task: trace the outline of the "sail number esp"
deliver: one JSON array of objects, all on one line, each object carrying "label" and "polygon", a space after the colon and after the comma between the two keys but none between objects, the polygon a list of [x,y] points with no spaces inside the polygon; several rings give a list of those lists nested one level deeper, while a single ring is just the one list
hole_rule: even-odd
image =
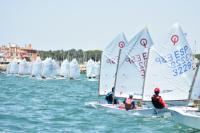
[{"label": "sail number esp", "polygon": [[192,70],[192,58],[191,51],[187,45],[184,46],[178,50],[177,50],[172,53],[167,54],[167,55],[162,57],[160,56],[156,58],[155,59],[156,62],[160,64],[166,63],[171,69],[173,73],[173,76],[176,76],[181,75],[186,72],[190,70],[191,68]]}]

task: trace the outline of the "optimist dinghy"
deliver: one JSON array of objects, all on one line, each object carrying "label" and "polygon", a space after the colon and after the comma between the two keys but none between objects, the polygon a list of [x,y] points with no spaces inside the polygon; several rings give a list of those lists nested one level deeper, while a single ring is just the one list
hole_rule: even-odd
[{"label": "optimist dinghy", "polygon": [[[179,24],[175,24],[171,29],[166,39],[168,39],[164,43],[160,45],[156,45],[152,46],[149,52],[147,66],[145,70],[145,79],[143,83],[145,85],[139,91],[138,96],[136,92],[135,97],[141,99],[145,102],[151,101],[151,97],[154,92],[153,89],[159,87],[161,90],[160,94],[165,101],[187,100],[190,87],[192,83],[192,78],[194,74],[194,71],[192,67],[192,62],[193,62],[191,50],[189,45],[187,42],[185,37]],[[123,94],[123,91],[117,91],[117,89],[124,87],[123,85],[118,85],[121,87],[117,87],[118,82],[118,74],[120,72],[121,63],[119,59],[119,68],[114,70],[116,70],[116,74],[115,78],[117,82],[114,82],[116,87],[116,91],[115,95],[118,96]],[[124,50],[122,50],[122,56],[118,56],[124,60],[123,54]],[[127,92],[133,92],[134,92],[134,89]],[[135,42],[142,42],[141,40]],[[123,77],[123,72],[122,74],[120,77]],[[140,97],[141,93],[143,95]],[[144,42],[141,44],[145,44]],[[128,78],[125,80],[129,80]],[[135,64],[137,67],[136,63]]]},{"label": "optimist dinghy", "polygon": [[125,111],[129,112],[136,116],[143,117],[150,117],[154,116],[163,117],[163,116],[166,117],[172,116],[171,115],[167,109],[156,109],[146,106],[135,108],[137,109],[129,110],[128,111],[124,108],[124,104],[109,104],[97,102],[90,102],[85,104],[88,106],[96,109],[99,108],[103,108],[101,107],[114,110]]},{"label": "optimist dinghy", "polygon": [[[108,55],[107,53],[108,49],[103,50],[100,75],[99,94],[100,95],[105,95],[109,92],[110,92],[112,87],[115,86],[115,92],[114,94],[116,97],[127,98],[130,92],[134,92],[134,98],[142,100],[142,95],[144,83],[144,80],[146,64],[148,57],[148,50],[153,44],[152,40],[149,34],[147,29],[145,28],[140,32],[130,41],[129,45],[125,45],[125,47],[121,48],[116,44],[120,44],[120,42],[124,42],[124,44],[127,44],[125,40],[127,39],[119,39],[119,37],[123,38],[124,34],[123,36],[119,36],[107,48],[111,48],[111,46],[116,49],[118,50],[110,50],[110,51],[109,55],[114,55],[114,57],[117,57],[117,53],[119,58],[115,59],[113,58],[107,58],[111,56],[106,56],[105,57],[105,53]],[[141,108],[138,108],[130,111],[134,113],[134,114],[138,114],[144,116],[151,116],[156,114],[160,112],[162,112],[162,110],[155,110],[154,108],[142,106]],[[120,110],[125,110],[123,106],[121,105],[117,105],[101,103],[98,103],[97,105],[108,108]],[[108,75],[112,75],[113,76],[108,79]],[[112,70],[110,71],[105,71],[110,68]],[[103,76],[107,76],[107,78],[103,78]],[[110,63],[108,60],[110,59]],[[165,111],[163,110],[163,112],[167,112]]]},{"label": "optimist dinghy", "polygon": [[108,93],[111,92],[111,88],[114,86],[115,82],[116,73],[117,69],[119,54],[120,56],[120,51],[123,51],[123,48],[127,46],[128,43],[127,42],[124,34],[122,33],[121,33],[103,50],[101,58],[100,75],[99,84],[99,88],[98,93],[100,96],[104,96]]},{"label": "optimist dinghy", "polygon": [[[191,49],[179,24],[175,24],[172,28],[168,36],[167,41],[163,46],[159,45],[152,47],[150,51],[149,56],[147,71],[144,90],[144,100],[148,100],[153,92],[154,91],[146,88],[151,88],[160,87],[161,91],[160,95],[162,96],[164,100],[173,102],[174,101],[185,101],[195,100],[199,100],[200,92],[200,86],[199,82],[195,82],[195,78],[198,81],[200,80],[200,74],[198,71],[199,67],[194,71],[192,67],[193,62],[192,53]],[[174,106],[167,109],[172,112],[172,117],[176,122],[193,128],[200,129],[200,114],[197,110],[197,108],[185,106]]]},{"label": "optimist dinghy", "polygon": [[199,79],[200,81],[200,77],[199,64],[196,69],[196,71],[193,79],[193,83],[191,87],[189,96],[188,101],[195,100],[196,103],[192,106],[194,107],[183,106],[183,107],[178,106],[176,107],[170,107],[169,109],[172,113],[172,117],[175,122],[176,120],[176,122],[184,125],[190,127],[200,130],[200,107],[199,103],[200,99],[200,84]]},{"label": "optimist dinghy", "polygon": [[150,101],[151,97],[154,92],[154,88],[160,88],[160,94],[165,101],[183,101],[188,99],[188,96],[194,73],[192,66],[193,59],[192,58],[192,52],[190,46],[187,42],[184,34],[179,24],[175,23],[172,27],[167,37],[165,42],[163,44],[157,45],[152,46],[150,50],[145,80],[144,91],[144,101]]},{"label": "optimist dinghy", "polygon": [[197,129],[199,129],[200,131],[200,111],[199,113],[198,108],[184,106],[180,107],[180,106],[178,107],[170,107],[169,110],[171,110],[173,120],[176,121],[176,122],[184,125],[190,127]]},{"label": "optimist dinghy", "polygon": [[88,81],[98,81],[99,73],[99,68],[100,68],[98,63],[93,61],[92,59],[89,59],[86,65],[86,76]]}]

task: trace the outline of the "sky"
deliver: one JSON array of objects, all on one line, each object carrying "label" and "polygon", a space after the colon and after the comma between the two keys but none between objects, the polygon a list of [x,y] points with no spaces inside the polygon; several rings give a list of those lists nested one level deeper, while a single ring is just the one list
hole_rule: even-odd
[{"label": "sky", "polygon": [[161,43],[165,37],[173,23],[179,22],[182,27],[183,31],[187,33],[187,38],[192,45],[196,39],[197,46],[200,45],[200,0],[125,0],[0,0],[0,45],[3,45],[13,43],[23,46],[27,44],[31,43],[34,49],[41,50],[68,50],[74,48],[76,49],[91,50],[97,49],[102,50],[120,33],[123,31],[129,41],[134,35],[145,27],[148,28],[154,42],[157,44]]}]

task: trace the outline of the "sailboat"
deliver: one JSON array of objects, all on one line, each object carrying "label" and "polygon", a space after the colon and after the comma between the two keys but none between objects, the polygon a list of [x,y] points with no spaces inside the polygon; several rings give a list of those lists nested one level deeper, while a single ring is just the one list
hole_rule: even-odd
[{"label": "sailboat", "polygon": [[[170,105],[170,101],[173,106],[178,102],[180,103],[182,102],[186,102],[188,98],[189,91],[193,83],[194,70],[192,66],[193,62],[192,51],[189,44],[188,43],[180,25],[176,22],[172,27],[167,37],[166,42],[162,43],[165,45],[155,45],[150,49],[149,56],[148,65],[146,73],[144,91],[143,96],[143,100],[145,101],[149,101],[151,100],[151,96],[153,93],[154,88],[160,87],[161,91],[160,95],[162,96],[164,100],[169,102],[169,106]],[[169,110],[176,108],[177,107],[169,107]],[[182,109],[180,106],[177,108]]]},{"label": "sailboat", "polygon": [[[57,78],[60,73],[60,67],[58,63],[59,62],[56,62],[53,58],[52,62],[53,66],[53,68],[52,72],[53,70],[52,74],[54,78]],[[59,78],[58,77],[58,79],[59,79]]]},{"label": "sailboat", "polygon": [[18,61],[19,60],[15,59],[10,63],[10,74],[17,74],[19,69],[19,66]]},{"label": "sailboat", "polygon": [[[125,48],[121,51],[120,58],[118,64],[119,64],[118,68],[116,72],[116,77],[115,91],[114,95],[117,97],[122,97],[127,98],[131,91],[134,95],[134,99],[138,99],[142,100],[142,98],[144,79],[145,73],[146,63],[148,59],[148,50],[153,44],[153,42],[151,38],[147,28],[145,28],[136,35],[134,37]],[[145,106],[133,110],[129,110],[138,115],[147,116],[151,116],[157,113],[153,108]],[[105,104],[100,105],[102,106],[114,109],[125,110],[121,105]]]},{"label": "sailboat", "polygon": [[92,59],[89,59],[86,65],[86,75],[88,79],[88,81],[99,81],[97,79],[99,76],[99,68],[100,68],[98,63],[93,61]]},{"label": "sailboat", "polygon": [[46,79],[50,79],[54,78],[55,74],[54,76],[54,69],[53,62],[51,58],[46,58],[43,62],[42,77],[42,78]]},{"label": "sailboat", "polygon": [[31,75],[32,77],[36,77],[40,78],[42,74],[41,75],[42,71],[42,62],[40,58],[41,57],[37,57],[35,61],[33,63]]},{"label": "sailboat", "polygon": [[78,79],[80,76],[80,70],[78,62],[75,58],[70,62],[70,69],[69,78],[72,79]]},{"label": "sailboat", "polygon": [[[190,88],[192,84],[192,80],[194,75],[194,71],[192,67],[193,60],[192,56],[192,52],[190,46],[187,41],[185,36],[180,25],[177,23],[172,26],[172,27],[166,39],[167,40],[163,44],[157,45],[152,46],[149,53],[149,58],[147,67],[146,72],[144,87],[143,100],[146,101],[151,101],[151,97],[154,92],[154,88],[160,88],[161,91],[160,94],[165,101],[168,101],[169,105],[174,103],[178,101],[178,102],[187,101],[189,93]],[[169,109],[171,108],[170,106]]]},{"label": "sailboat", "polygon": [[27,73],[25,74],[30,75],[31,75],[33,66],[33,63],[31,62],[27,62]]},{"label": "sailboat", "polygon": [[100,96],[104,96],[108,93],[111,92],[111,89],[114,85],[115,87],[115,78],[118,62],[119,57],[120,53],[120,48],[123,52],[123,48],[127,46],[127,44],[128,44],[124,34],[122,33],[120,33],[107,47],[103,50],[101,58],[100,74],[99,85],[99,89],[98,91]]},{"label": "sailboat", "polygon": [[148,50],[153,44],[153,42],[151,38],[147,28],[144,28],[144,29],[134,36],[132,40],[130,41],[128,46],[124,48],[123,53],[122,51],[119,63],[119,68],[117,73],[117,77],[115,89],[115,96],[118,97],[128,98],[130,91],[133,95],[134,99],[142,99],[143,87],[145,72],[146,65],[148,58]]},{"label": "sailboat", "polygon": [[158,87],[161,91],[160,94],[165,101],[182,101],[187,100],[190,87],[192,82],[192,78],[194,74],[194,71],[192,67],[193,58],[192,57],[192,52],[190,46],[187,41],[183,32],[180,25],[176,22],[172,27],[167,37],[165,42],[163,44],[155,45],[150,49],[148,62],[145,80],[145,84],[144,88],[143,99],[145,101],[150,101],[151,97],[154,92],[154,88]]},{"label": "sailboat", "polygon": [[195,100],[192,102],[196,102],[196,105],[190,106],[180,106],[170,107],[169,109],[172,113],[172,119],[178,123],[183,124],[183,125],[197,129],[199,129],[200,131],[200,107],[199,103],[200,99],[200,68],[199,70],[200,64],[197,65],[197,66],[193,80],[193,84],[191,85],[190,94],[189,92],[188,102]]},{"label": "sailboat", "polygon": [[86,74],[87,78],[93,78],[97,75],[93,75],[95,74],[94,71],[95,64],[93,60],[91,59],[89,59],[86,65]]},{"label": "sailboat", "polygon": [[97,62],[96,60],[95,62],[94,65],[95,63],[94,68],[94,74],[96,79],[99,79],[100,73],[100,61]]},{"label": "sailboat", "polygon": [[20,60],[19,64],[19,68],[18,73],[20,75],[27,75],[28,73],[28,64],[26,60],[27,59],[22,59],[24,60]]},{"label": "sailboat", "polygon": [[6,68],[6,74],[10,74],[10,71],[11,63],[9,63]]},{"label": "sailboat", "polygon": [[[160,95],[162,96],[164,100],[168,101],[187,100],[188,95],[190,87],[192,82],[192,78],[194,74],[194,71],[192,67],[192,54],[191,49],[189,45],[179,24],[174,24],[171,29],[169,34],[168,34],[166,42],[160,45],[153,45],[150,50],[149,53],[146,71],[145,72],[145,77],[143,90],[142,95],[142,100],[145,102],[151,101],[151,97],[154,93],[154,88],[158,87],[162,90],[161,91]],[[145,113],[150,114],[152,113],[152,108],[145,110],[141,108],[141,113]],[[120,92],[119,95],[120,95],[124,94]],[[162,110],[158,110],[161,112],[162,114]],[[163,110],[164,113],[167,110]],[[115,108],[117,107],[113,107],[111,108]],[[138,111],[137,109],[136,112]]]},{"label": "sailboat", "polygon": [[70,65],[68,60],[66,59],[62,62],[61,66],[61,70],[60,73],[61,77],[63,77],[68,78],[69,76],[69,70],[70,72],[69,68],[70,70]]}]

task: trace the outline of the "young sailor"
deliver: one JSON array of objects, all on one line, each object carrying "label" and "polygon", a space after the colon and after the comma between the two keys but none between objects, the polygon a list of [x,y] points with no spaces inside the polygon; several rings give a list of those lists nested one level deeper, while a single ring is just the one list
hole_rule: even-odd
[{"label": "young sailor", "polygon": [[131,110],[136,108],[135,103],[133,99],[133,94],[130,93],[129,96],[129,98],[126,98],[124,101],[126,111],[127,110]]},{"label": "young sailor", "polygon": [[155,108],[159,109],[163,109],[163,108],[167,107],[167,105],[164,100],[163,100],[161,96],[159,96],[160,90],[159,88],[155,88],[154,91],[155,94],[151,97],[152,101],[152,105],[153,104]]},{"label": "young sailor", "polygon": [[[113,100],[114,87],[113,87],[111,92],[108,93],[105,98],[108,104],[112,104]],[[115,97],[114,102],[114,104],[118,104],[119,103],[117,99]]]}]

